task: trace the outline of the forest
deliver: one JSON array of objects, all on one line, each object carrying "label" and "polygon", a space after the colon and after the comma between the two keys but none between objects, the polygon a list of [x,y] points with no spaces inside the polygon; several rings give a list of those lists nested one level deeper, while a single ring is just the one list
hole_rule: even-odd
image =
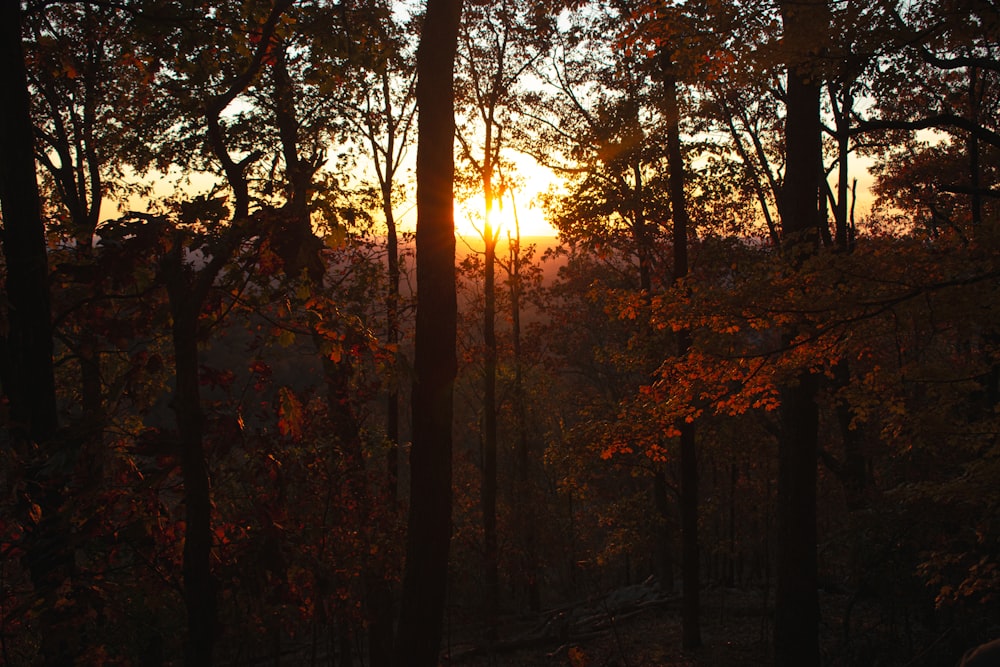
[{"label": "forest", "polygon": [[0,196],[2,202],[0,342],[0,664],[13,666],[501,665],[638,666],[950,666],[1000,631],[1000,7],[992,0],[35,0],[5,0],[0,13]]}]

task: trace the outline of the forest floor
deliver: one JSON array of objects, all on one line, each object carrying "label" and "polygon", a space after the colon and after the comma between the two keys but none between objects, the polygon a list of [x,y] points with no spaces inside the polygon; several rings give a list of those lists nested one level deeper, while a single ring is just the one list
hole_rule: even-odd
[{"label": "forest floor", "polygon": [[770,615],[763,613],[763,599],[760,593],[721,589],[707,592],[702,597],[702,631],[703,647],[695,650],[681,650],[680,600],[676,597],[642,602],[622,608],[597,610],[597,614],[577,613],[577,608],[568,608],[557,617],[578,616],[572,628],[564,625],[563,631],[543,635],[529,628],[525,622],[509,622],[500,628],[501,639],[491,646],[481,642],[452,645],[450,664],[474,667],[532,667],[546,665],[569,665],[573,667],[690,667],[701,666],[728,667],[769,664]]},{"label": "forest floor", "polygon": [[[679,597],[640,600],[611,610],[606,604],[603,614],[580,613],[580,605],[547,612],[534,619],[535,625],[528,619],[509,620],[499,628],[500,639],[491,645],[483,641],[453,642],[450,647],[451,660],[441,664],[472,667],[537,667],[553,665],[575,667],[751,667],[772,665],[771,639],[773,614],[767,609],[761,591],[726,589],[705,590],[702,595],[701,633],[704,646],[694,650],[682,650]],[[824,664],[833,667],[853,667],[861,665],[930,665],[950,667],[958,662],[953,649],[947,646],[947,633],[930,636],[912,627],[918,636],[905,648],[891,645],[904,642],[898,633],[891,639],[885,635],[884,621],[858,605],[850,616],[848,594],[824,594],[822,600],[821,649]],[[855,631],[849,642],[845,640],[844,615],[848,613]],[[558,620],[571,616],[576,619],[551,632]],[[545,631],[539,632],[538,619],[547,618]]]}]

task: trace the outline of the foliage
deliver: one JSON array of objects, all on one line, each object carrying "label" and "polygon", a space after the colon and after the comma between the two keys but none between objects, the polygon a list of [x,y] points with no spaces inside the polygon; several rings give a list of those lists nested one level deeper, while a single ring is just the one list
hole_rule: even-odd
[{"label": "foliage", "polygon": [[[538,250],[498,238],[492,279],[493,341],[484,341],[485,259],[471,251],[458,258],[458,373],[455,386],[454,528],[448,603],[476,637],[484,624],[483,415],[495,413],[498,612],[559,605],[655,573],[669,593],[679,554],[680,427],[696,422],[703,579],[707,586],[745,586],[770,594],[773,578],[775,484],[783,398],[813,377],[819,424],[819,581],[844,603],[824,605],[830,664],[946,662],[996,629],[998,614],[1000,336],[996,12],[987,2],[831,3],[831,28],[804,69],[822,85],[824,227],[807,252],[796,249],[780,226],[786,195],[787,46],[778,5],[607,1],[587,3],[470,3],[466,8],[457,76],[458,150],[470,166],[464,186],[491,187],[494,203],[513,188],[518,150],[532,156],[560,177],[543,202],[561,237]],[[198,393],[191,412],[209,485],[207,557],[218,606],[216,657],[236,663],[270,658],[347,660],[395,609],[404,572],[402,514],[412,501],[410,468],[390,461],[409,450],[411,420],[397,406],[414,379],[411,264],[405,214],[415,189],[407,155],[415,133],[415,54],[423,20],[392,3],[142,2],[27,5],[24,37],[48,249],[61,429],[47,448],[4,446],[0,466],[0,656],[10,665],[44,662],[53,626],[80,664],[169,664],[182,660],[188,619],[185,550],[191,535],[190,486],[177,393],[186,357],[175,334],[189,334]],[[663,80],[677,81],[691,228],[688,275],[674,280]],[[50,587],[38,583],[39,558],[62,553],[67,576]],[[0,380],[8,382],[10,303],[0,315]],[[873,181],[871,208],[852,189],[863,158]],[[494,406],[485,405],[484,376],[494,373]],[[0,419],[11,432],[8,388]]]}]

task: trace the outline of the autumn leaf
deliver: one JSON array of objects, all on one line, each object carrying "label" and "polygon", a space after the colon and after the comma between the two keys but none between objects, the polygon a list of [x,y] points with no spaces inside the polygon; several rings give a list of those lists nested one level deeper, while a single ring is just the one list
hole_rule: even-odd
[{"label": "autumn leaf", "polygon": [[283,329],[278,337],[278,341],[281,346],[287,348],[291,346],[295,343],[296,338],[295,333],[287,329]]},{"label": "autumn leaf", "polygon": [[290,437],[296,441],[302,440],[303,410],[301,403],[290,388],[282,387],[279,391],[279,404],[278,408],[279,414],[278,428],[282,435]]}]

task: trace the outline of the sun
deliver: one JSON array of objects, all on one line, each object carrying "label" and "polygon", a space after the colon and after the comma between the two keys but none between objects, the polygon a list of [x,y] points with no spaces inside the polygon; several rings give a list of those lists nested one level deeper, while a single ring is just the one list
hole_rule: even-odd
[{"label": "sun", "polygon": [[[555,237],[558,231],[546,220],[543,209],[530,203],[521,204],[516,198],[512,200],[505,197],[503,202],[495,204],[490,214],[491,226],[501,241],[509,237],[513,238],[519,233],[521,238],[536,237]],[[477,239],[481,243],[483,233],[485,216],[483,198],[479,197],[455,203],[455,223],[456,235],[469,243],[474,243]]]},{"label": "sun", "polygon": [[[515,187],[510,188],[494,202],[490,215],[490,222],[495,232],[499,229],[499,240],[504,241],[509,237],[514,238],[519,231],[521,238],[538,237],[557,237],[557,231],[546,218],[544,209],[538,202],[539,194],[552,190],[557,180],[552,170],[542,166],[529,156],[520,155],[514,162]],[[482,240],[485,205],[482,193],[454,203],[456,235],[469,242],[473,239]]]},{"label": "sun", "polygon": [[[491,225],[498,234],[498,242],[505,244],[509,236],[513,239],[519,232],[522,239],[545,237],[550,239],[558,236],[558,231],[547,219],[542,205],[538,202],[540,194],[558,189],[559,181],[550,169],[543,167],[527,156],[523,156],[516,161],[517,187],[508,190],[500,200],[495,202],[491,212]],[[454,214],[455,234],[459,242],[471,247],[482,248],[483,240],[484,200],[480,192],[454,202]],[[415,230],[417,214],[415,203],[411,202],[409,206],[396,217],[398,228],[411,232]]]}]

